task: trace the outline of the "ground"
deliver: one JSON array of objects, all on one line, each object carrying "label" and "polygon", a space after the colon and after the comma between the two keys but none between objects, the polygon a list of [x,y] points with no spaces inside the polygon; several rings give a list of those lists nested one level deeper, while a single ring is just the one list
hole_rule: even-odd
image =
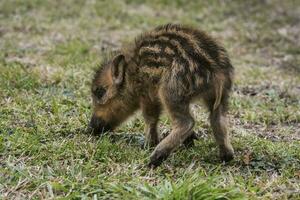
[{"label": "ground", "polygon": [[[0,4],[0,186],[0,198],[9,199],[93,198],[97,199],[300,199],[300,8],[300,1],[292,0],[215,1],[153,0],[100,1],[90,0],[43,1],[3,0]],[[136,35],[155,26],[169,22],[187,24],[203,29],[223,43],[229,53],[236,72],[229,113],[231,135],[236,154],[235,160],[225,165],[219,161],[216,148],[207,119],[207,111],[200,105],[192,106],[193,113],[197,121],[195,128],[199,138],[194,148],[186,149],[181,147],[159,167],[153,170],[146,167],[151,150],[141,148],[143,141],[143,122],[139,113],[132,119],[123,125],[111,136],[96,137],[84,133],[91,114],[90,85],[94,70],[100,63],[107,51],[118,49],[122,43],[133,41]],[[163,116],[159,128],[162,133],[167,133],[170,129],[168,117]]]}]

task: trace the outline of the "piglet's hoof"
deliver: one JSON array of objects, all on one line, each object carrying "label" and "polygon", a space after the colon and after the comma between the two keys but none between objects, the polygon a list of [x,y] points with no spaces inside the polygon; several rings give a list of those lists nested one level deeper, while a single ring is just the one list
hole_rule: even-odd
[{"label": "piglet's hoof", "polygon": [[234,150],[232,149],[230,149],[226,151],[223,150],[223,152],[221,149],[220,154],[220,159],[223,161],[228,162],[234,159]]},{"label": "piglet's hoof", "polygon": [[197,140],[198,139],[195,132],[193,130],[193,133],[188,137],[187,137],[183,143],[183,144],[186,148],[190,148],[194,146],[195,145],[194,140]]},{"label": "piglet's hoof", "polygon": [[157,167],[165,160],[166,160],[169,155],[170,154],[165,151],[161,150],[160,151],[156,150],[157,151],[154,151],[150,157],[150,161],[148,165],[148,167],[152,168],[156,168]]}]

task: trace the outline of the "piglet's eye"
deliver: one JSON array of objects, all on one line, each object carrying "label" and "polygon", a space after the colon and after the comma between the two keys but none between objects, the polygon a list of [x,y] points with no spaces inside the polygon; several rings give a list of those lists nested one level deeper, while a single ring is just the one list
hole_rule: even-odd
[{"label": "piglet's eye", "polygon": [[99,87],[94,91],[94,95],[98,97],[99,99],[102,98],[106,91],[103,87]]}]

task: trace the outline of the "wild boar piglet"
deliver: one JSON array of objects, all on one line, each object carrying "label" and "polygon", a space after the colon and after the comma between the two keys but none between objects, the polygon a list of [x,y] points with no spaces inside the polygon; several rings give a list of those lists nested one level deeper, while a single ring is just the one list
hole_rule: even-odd
[{"label": "wild boar piglet", "polygon": [[[227,119],[226,115],[229,95],[232,86],[233,74],[234,70],[227,53],[223,46],[204,32],[195,28],[174,24],[166,24],[140,35],[132,44],[125,46],[111,57],[101,64],[93,79],[91,89],[93,101],[93,113],[90,123],[90,128],[97,134],[113,130],[140,108],[145,121],[145,135],[148,146],[156,147],[150,157],[149,165],[154,167],[160,165],[176,147],[183,143],[188,143],[193,137],[194,120],[190,112],[190,104],[196,100],[202,99],[210,112],[210,122],[220,153],[220,158],[225,161],[233,159],[234,153],[227,130]],[[172,129],[170,134],[160,141],[157,130],[157,124],[163,108],[171,119]]]}]

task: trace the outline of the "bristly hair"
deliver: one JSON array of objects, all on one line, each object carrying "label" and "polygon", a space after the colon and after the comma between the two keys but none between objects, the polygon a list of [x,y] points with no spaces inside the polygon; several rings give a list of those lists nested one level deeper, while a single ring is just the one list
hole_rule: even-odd
[{"label": "bristly hair", "polygon": [[121,51],[117,50],[115,51],[109,51],[104,53],[103,58],[103,59],[98,66],[95,71],[94,76],[92,83],[93,86],[95,82],[100,74],[108,67],[112,60],[115,56],[121,53]]},{"label": "bristly hair", "polygon": [[172,31],[172,29],[179,30],[183,28],[185,29],[189,28],[193,28],[192,27],[185,25],[185,26],[178,24],[169,23],[167,24],[161,25],[156,27],[155,30],[156,31],[165,30],[167,31],[171,29]]},{"label": "bristly hair", "polygon": [[[155,28],[155,29],[147,31],[141,34],[135,38],[135,45],[137,51],[138,48],[142,43],[144,39],[145,38],[146,38],[154,32],[160,31],[163,30],[168,31],[173,30],[177,30],[186,29],[193,30],[193,27],[188,25],[182,25],[178,24],[168,23],[169,24],[160,25]],[[197,31],[199,31],[198,29]]]}]

